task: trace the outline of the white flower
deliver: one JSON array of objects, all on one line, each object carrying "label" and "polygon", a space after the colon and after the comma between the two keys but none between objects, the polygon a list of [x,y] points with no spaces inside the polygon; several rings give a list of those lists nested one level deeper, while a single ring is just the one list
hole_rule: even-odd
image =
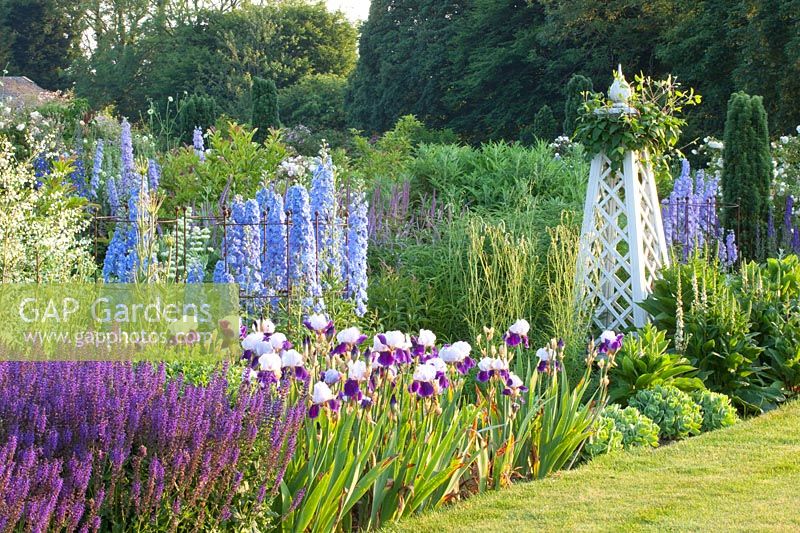
[{"label": "white flower", "polygon": [[25,123],[19,123],[16,127],[16,128],[18,131],[22,131],[25,129],[26,125]]},{"label": "white flower", "polygon": [[334,399],[334,396],[331,390],[327,384],[323,382],[317,382],[314,386],[312,392],[312,402],[315,404],[321,404],[329,401]]},{"label": "white flower", "polygon": [[252,327],[254,331],[263,333],[267,334],[271,334],[275,332],[275,325],[270,319],[267,318],[258,320],[254,323]]},{"label": "white flower", "polygon": [[437,357],[427,360],[426,364],[433,366],[437,372],[446,372],[447,368],[446,362],[442,358]]},{"label": "white flower", "polygon": [[275,377],[280,377],[281,373],[281,358],[277,354],[269,352],[271,353],[266,353],[259,357],[259,366],[262,371],[272,372],[277,376]]},{"label": "white flower", "polygon": [[264,334],[256,332],[248,335],[242,340],[241,344],[243,349],[246,350],[255,351],[257,345],[264,340]]},{"label": "white flower", "polygon": [[289,367],[298,367],[303,366],[303,355],[297,351],[293,349],[284,352],[281,356],[281,364],[282,368]]},{"label": "white flower", "polygon": [[171,96],[168,96],[168,102],[172,103],[174,100],[175,99]]},{"label": "white flower", "polygon": [[439,358],[448,363],[459,363],[463,361],[464,357],[461,351],[451,346],[444,346],[439,352]]},{"label": "white flower", "polygon": [[709,148],[716,150],[722,150],[724,146],[722,142],[714,140],[710,140],[707,144]]},{"label": "white flower", "polygon": [[462,341],[458,341],[453,343],[451,347],[458,351],[462,354],[462,359],[470,355],[471,351],[471,345],[466,342]]},{"label": "white flower", "polygon": [[386,350],[387,346],[383,344],[380,340],[378,335],[376,335],[373,340],[373,344],[372,349],[373,352],[381,352]]},{"label": "white flower", "polygon": [[42,118],[42,114],[37,111],[34,111],[30,113],[30,118],[34,120],[38,120]]},{"label": "white flower", "polygon": [[386,345],[393,348],[399,348],[403,349],[410,346],[407,337],[404,333],[395,330],[384,333],[384,337],[386,341]]},{"label": "white flower", "polygon": [[600,340],[603,341],[608,342],[612,342],[616,340],[617,336],[615,332],[611,330],[605,330],[600,336]]},{"label": "white flower", "polygon": [[550,359],[550,351],[546,348],[539,348],[536,353],[536,355],[540,360],[541,361],[549,361]]},{"label": "white flower", "polygon": [[279,351],[283,349],[284,344],[287,340],[285,334],[281,333],[275,333],[270,336],[269,342],[273,350],[277,350]]},{"label": "white flower", "polygon": [[434,347],[436,340],[436,335],[432,331],[424,329],[420,329],[417,341],[419,344],[425,347]]},{"label": "white flower", "polygon": [[783,144],[787,144],[789,141],[789,137],[787,136],[781,136],[780,138],[780,142]]},{"label": "white flower", "polygon": [[511,333],[522,336],[527,336],[530,329],[530,324],[524,319],[520,319],[515,322],[509,329]]},{"label": "white flower", "polygon": [[358,341],[361,336],[360,330],[356,327],[350,327],[340,331],[337,335],[337,342],[350,345],[355,345]]},{"label": "white flower", "polygon": [[338,383],[341,379],[341,374],[335,369],[330,368],[326,370],[323,375],[323,379],[325,383],[330,384]]},{"label": "white flower", "polygon": [[492,365],[491,369],[494,370],[499,371],[508,370],[508,363],[504,360],[499,358],[495,358],[492,363]]},{"label": "white flower", "polygon": [[431,365],[427,364],[423,364],[417,366],[413,374],[413,380],[423,382],[432,382],[436,379],[436,375],[437,371],[435,367]]},{"label": "white flower", "polygon": [[151,116],[154,114],[154,110],[153,108],[150,108],[147,110],[147,114]]},{"label": "white flower", "polygon": [[247,374],[247,379],[250,383],[255,382],[258,378],[258,373],[257,371],[253,369],[249,369],[249,370]]},{"label": "white flower", "polygon": [[306,319],[308,324],[315,332],[322,332],[327,326],[329,322],[328,318],[321,314],[313,314]]},{"label": "white flower", "polygon": [[493,370],[495,362],[495,358],[485,357],[479,361],[478,366],[479,371],[488,372]]},{"label": "white flower", "polygon": [[797,133],[800,134],[800,126],[799,124],[796,128]]},{"label": "white flower", "polygon": [[512,372],[511,372],[508,379],[509,383],[509,387],[514,388],[518,388],[522,386],[523,386],[523,381],[517,375]]},{"label": "white flower", "polygon": [[360,360],[355,362],[351,361],[348,361],[348,378],[357,381],[365,381],[368,376],[366,363]]}]

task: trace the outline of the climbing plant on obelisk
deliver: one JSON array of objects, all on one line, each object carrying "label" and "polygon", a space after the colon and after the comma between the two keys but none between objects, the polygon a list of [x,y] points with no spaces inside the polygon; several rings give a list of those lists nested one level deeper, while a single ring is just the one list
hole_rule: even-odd
[{"label": "climbing plant on obelisk", "polygon": [[605,329],[623,329],[643,326],[647,320],[646,312],[636,304],[647,297],[660,270],[670,262],[662,224],[660,206],[656,188],[655,172],[669,172],[668,158],[674,154],[684,120],[676,116],[684,106],[699,103],[700,98],[691,91],[685,91],[671,78],[660,81],[638,76],[633,87],[625,80],[620,67],[608,92],[608,98],[601,94],[589,94],[578,118],[576,137],[586,147],[587,153],[592,159],[581,234],[578,272],[581,295],[594,309],[594,326]]}]

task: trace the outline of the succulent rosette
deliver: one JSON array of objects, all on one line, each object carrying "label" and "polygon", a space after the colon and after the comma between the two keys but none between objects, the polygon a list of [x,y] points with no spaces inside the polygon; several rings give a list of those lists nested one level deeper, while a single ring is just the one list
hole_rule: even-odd
[{"label": "succulent rosette", "polygon": [[509,347],[516,347],[524,343],[525,348],[529,348],[529,343],[528,334],[530,330],[530,324],[524,319],[519,319],[509,327],[508,331],[504,334],[503,339]]}]

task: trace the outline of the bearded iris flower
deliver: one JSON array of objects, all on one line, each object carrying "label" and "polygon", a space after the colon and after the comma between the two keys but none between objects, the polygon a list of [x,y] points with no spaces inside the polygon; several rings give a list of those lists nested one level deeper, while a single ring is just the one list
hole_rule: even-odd
[{"label": "bearded iris flower", "polygon": [[525,319],[520,319],[510,326],[508,330],[504,335],[503,339],[509,347],[514,347],[518,346],[522,343],[524,343],[525,348],[529,348],[529,344],[528,333],[530,329],[530,325]]},{"label": "bearded iris flower", "polygon": [[338,342],[338,344],[331,353],[335,355],[341,355],[353,350],[360,345],[366,340],[367,336],[362,334],[357,327],[350,327],[339,332],[336,337]]},{"label": "bearded iris flower", "polygon": [[314,419],[318,417],[322,408],[327,407],[334,411],[338,411],[339,403],[336,399],[333,393],[327,384],[323,382],[317,382],[312,389],[312,405],[309,410],[308,414],[309,418]]},{"label": "bearded iris flower", "polygon": [[463,341],[458,341],[450,345],[446,345],[439,351],[438,355],[444,362],[455,365],[458,372],[465,376],[476,364],[469,356],[471,352],[471,346],[467,343]]},{"label": "bearded iris flower", "polygon": [[413,374],[413,381],[408,390],[422,398],[427,398],[432,396],[437,392],[436,388],[437,383],[437,371],[436,366],[426,363],[417,366]]}]

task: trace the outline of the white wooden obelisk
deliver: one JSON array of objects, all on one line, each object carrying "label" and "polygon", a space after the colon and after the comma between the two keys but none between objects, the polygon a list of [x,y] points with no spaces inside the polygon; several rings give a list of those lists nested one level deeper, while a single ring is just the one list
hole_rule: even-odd
[{"label": "white wooden obelisk", "polygon": [[[605,153],[596,154],[592,160],[581,234],[578,276],[583,295],[594,308],[593,321],[598,328],[617,330],[643,326],[647,320],[646,312],[635,304],[644,300],[650,292],[660,269],[669,264],[669,260],[653,172],[647,154],[628,151],[624,156],[622,168],[612,173],[610,161]],[[609,97],[614,104],[608,112],[627,113],[632,111],[628,105],[631,89],[624,79],[620,71],[609,91]]]}]

